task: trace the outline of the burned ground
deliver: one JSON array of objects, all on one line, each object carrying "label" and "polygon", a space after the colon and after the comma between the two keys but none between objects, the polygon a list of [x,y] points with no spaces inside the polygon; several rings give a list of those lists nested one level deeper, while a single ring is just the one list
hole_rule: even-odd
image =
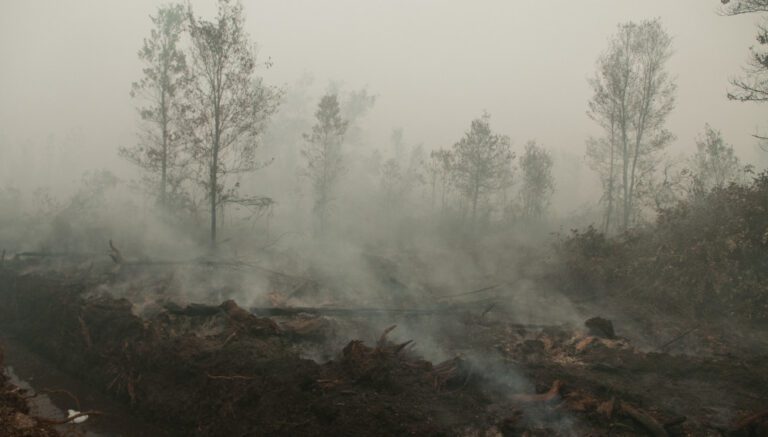
[{"label": "burned ground", "polygon": [[[725,328],[712,324],[678,337],[676,328],[656,332],[657,338],[672,339],[671,345],[659,340],[656,347],[649,347],[649,337],[628,339],[618,319],[614,332],[606,328],[607,320],[581,325],[523,326],[501,310],[436,315],[447,334],[436,341],[453,357],[436,364],[424,359],[420,350],[419,323],[395,313],[380,316],[404,326],[372,335],[370,315],[346,322],[369,327],[363,341],[345,337],[350,330],[339,328],[341,317],[286,311],[279,317],[256,317],[232,301],[186,305],[160,299],[149,304],[112,295],[104,290],[132,289],[124,272],[74,274],[27,263],[6,263],[0,282],[0,318],[3,328],[59,367],[127,404],[137,416],[162,426],[169,435],[633,435],[764,435],[768,366],[764,350],[746,351],[717,342],[727,338]],[[311,349],[327,349],[328,361],[304,358]],[[417,344],[394,339],[403,327]]]},{"label": "burned ground", "polygon": [[[28,393],[11,383],[3,370],[0,374],[0,435],[10,437],[55,437],[60,435],[57,431],[52,428],[52,423],[43,419],[32,416],[27,401]],[[0,366],[4,366],[3,357],[3,351],[0,347]]]}]

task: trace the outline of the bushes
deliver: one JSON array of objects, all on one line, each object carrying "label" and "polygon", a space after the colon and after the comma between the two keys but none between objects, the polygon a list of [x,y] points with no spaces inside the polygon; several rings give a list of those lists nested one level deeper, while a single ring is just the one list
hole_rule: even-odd
[{"label": "bushes", "polygon": [[671,208],[659,212],[656,223],[609,239],[592,227],[583,232],[575,231],[559,243],[558,248],[567,272],[568,288],[629,295],[667,309],[673,308],[697,317],[736,316],[755,321],[768,322],[768,208],[768,171],[755,177],[750,185],[733,184],[683,201]]}]

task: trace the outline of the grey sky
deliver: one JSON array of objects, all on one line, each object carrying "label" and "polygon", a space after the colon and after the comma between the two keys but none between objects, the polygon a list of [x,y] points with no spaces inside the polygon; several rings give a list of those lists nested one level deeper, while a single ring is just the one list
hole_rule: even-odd
[{"label": "grey sky", "polygon": [[[669,67],[679,80],[678,103],[668,125],[678,138],[672,150],[692,151],[694,138],[708,121],[748,159],[753,155],[754,143],[750,136],[759,125],[768,130],[767,107],[726,101],[727,79],[739,73],[754,39],[754,16],[724,17],[716,15],[717,0],[638,0],[482,1],[411,0],[365,1],[359,0],[245,1],[248,27],[263,57],[270,56],[275,66],[263,74],[271,84],[289,84],[309,70],[321,85],[332,79],[356,88],[366,86],[380,98],[368,119],[374,141],[385,142],[392,128],[402,126],[408,139],[430,148],[448,145],[460,137],[472,118],[489,110],[496,129],[511,136],[519,148],[531,137],[554,149],[566,149],[576,157],[583,156],[585,137],[598,131],[584,113],[591,93],[586,81],[593,73],[595,61],[619,22],[659,17],[674,38],[675,53]],[[8,139],[43,138],[50,133],[62,136],[75,127],[82,129],[101,166],[116,162],[116,146],[133,141],[136,118],[129,92],[130,83],[141,75],[136,53],[150,27],[148,17],[160,3],[146,0],[116,1],[5,0],[0,7],[0,130]],[[193,1],[199,14],[210,15],[215,11],[215,1]]]}]

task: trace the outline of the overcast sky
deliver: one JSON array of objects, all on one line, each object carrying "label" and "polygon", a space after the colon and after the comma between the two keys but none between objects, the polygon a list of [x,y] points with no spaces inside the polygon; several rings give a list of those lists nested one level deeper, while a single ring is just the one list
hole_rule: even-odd
[{"label": "overcast sky", "polygon": [[[340,0],[245,0],[248,30],[259,45],[261,57],[271,57],[275,66],[263,74],[271,84],[290,84],[309,71],[320,85],[335,79],[354,89],[365,86],[379,98],[369,119],[372,138],[385,141],[393,127],[403,127],[407,138],[431,148],[452,144],[484,109],[491,113],[495,129],[509,135],[520,148],[527,139],[537,139],[546,146],[583,156],[586,136],[599,132],[585,114],[591,92],[586,81],[594,72],[595,61],[620,22],[660,17],[674,40],[675,53],[668,66],[679,83],[677,105],[668,126],[678,137],[673,150],[692,152],[695,137],[709,121],[748,159],[755,150],[750,134],[760,127],[768,130],[768,107],[726,101],[727,79],[739,74],[754,40],[756,16],[724,17],[715,14],[720,0],[560,0],[556,1]],[[129,95],[130,83],[141,76],[136,53],[150,28],[149,14],[153,14],[159,2],[144,0],[119,1],[95,0],[4,0],[0,6],[0,131],[6,139],[45,138],[50,132],[60,136],[78,128],[98,150],[93,159],[107,165],[114,160],[117,146],[133,140],[137,117]],[[214,0],[192,2],[199,15],[211,16],[215,10]]]}]

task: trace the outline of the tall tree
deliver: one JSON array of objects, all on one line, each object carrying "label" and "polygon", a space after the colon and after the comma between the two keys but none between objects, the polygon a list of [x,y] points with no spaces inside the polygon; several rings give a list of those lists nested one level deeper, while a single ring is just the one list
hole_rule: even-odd
[{"label": "tall tree", "polygon": [[522,185],[520,189],[520,196],[522,201],[523,215],[528,218],[541,218],[544,214],[550,203],[551,197],[554,192],[554,181],[552,173],[553,160],[549,152],[543,148],[537,145],[535,141],[529,141],[526,145],[524,154],[521,156],[519,164],[522,175]]},{"label": "tall tree", "polygon": [[200,182],[207,193],[210,211],[210,245],[215,248],[217,233],[217,216],[227,203],[238,203],[248,206],[259,207],[270,204],[272,200],[261,197],[239,197],[240,182],[227,184],[227,175],[253,171],[265,165],[256,159],[256,150],[267,119],[276,111],[281,92],[272,87],[266,86],[256,74],[257,64],[255,50],[244,27],[243,9],[241,3],[228,0],[219,0],[217,17],[212,21],[196,18],[190,6],[188,11],[189,27],[191,39],[190,69],[194,79],[189,87],[190,122],[188,129],[193,135],[192,147],[193,155],[203,168]]},{"label": "tall tree", "polygon": [[[730,79],[731,87],[726,96],[731,100],[746,102],[768,102],[768,17],[758,27],[756,39],[759,47],[750,47],[750,53],[743,77]],[[768,0],[721,0],[723,4],[722,12],[727,15],[738,15],[750,13],[768,13]],[[767,135],[754,134],[753,136],[761,141],[761,147],[766,150]]]},{"label": "tall tree", "polygon": [[430,152],[430,157],[425,163],[425,170],[431,190],[431,205],[435,209],[438,189],[440,193],[440,209],[444,210],[446,206],[447,195],[451,185],[452,170],[454,161],[453,155],[451,151],[446,149],[438,149]]},{"label": "tall tree", "polygon": [[768,0],[720,0],[723,5],[723,12],[730,15],[738,15],[747,13],[764,12],[768,12]]},{"label": "tall tree", "polygon": [[490,115],[486,114],[472,121],[469,131],[465,133],[463,138],[453,145],[453,153],[455,161],[452,167],[455,184],[471,206],[471,220],[474,225],[476,220],[478,202],[482,196],[500,190],[514,158],[509,137],[504,135],[496,134],[490,128]]},{"label": "tall tree", "polygon": [[702,191],[708,191],[714,188],[724,186],[739,179],[741,175],[741,166],[732,146],[724,141],[720,132],[712,128],[707,124],[703,135],[698,138],[696,142],[697,151],[693,157],[691,164],[696,189]]},{"label": "tall tree", "polygon": [[380,181],[383,197],[383,205],[386,211],[392,211],[396,208],[402,208],[419,193],[419,188],[426,182],[424,173],[425,167],[424,150],[421,144],[406,146],[402,129],[395,129],[391,135],[392,147],[392,157],[384,162],[380,172]]},{"label": "tall tree", "polygon": [[310,133],[303,134],[307,145],[302,153],[306,160],[306,175],[311,182],[314,193],[314,211],[316,219],[316,232],[321,236],[325,231],[328,210],[334,199],[334,193],[339,179],[345,170],[342,154],[342,143],[349,124],[341,115],[341,111],[336,94],[329,94],[322,97],[315,114],[316,122]]},{"label": "tall tree", "polygon": [[405,191],[403,172],[397,159],[391,158],[383,163],[381,170],[380,182],[382,193],[383,201],[382,205],[385,213],[389,213],[394,212]]},{"label": "tall tree", "polygon": [[404,134],[402,128],[396,128],[391,132],[390,138],[392,146],[392,150],[393,158],[399,162],[404,161],[405,149]]},{"label": "tall tree", "polygon": [[139,114],[145,126],[140,136],[142,142],[132,147],[120,147],[119,154],[149,173],[153,179],[160,178],[152,181],[156,186],[159,203],[165,207],[170,184],[177,187],[178,180],[169,181],[171,171],[178,165],[181,146],[180,121],[183,111],[182,92],[187,76],[187,69],[185,56],[180,45],[180,40],[184,30],[186,17],[183,6],[179,4],[172,4],[159,7],[156,16],[149,16],[154,26],[137,55],[144,64],[143,77],[132,84],[131,97],[141,98],[146,105],[139,107]]},{"label": "tall tree", "polygon": [[606,227],[610,226],[613,214],[618,213],[618,226],[622,231],[630,227],[638,211],[637,186],[650,184],[647,179],[652,178],[657,165],[659,152],[669,144],[674,137],[665,127],[667,117],[674,107],[676,84],[664,67],[672,54],[671,39],[658,19],[638,23],[630,22],[619,25],[618,32],[611,40],[607,51],[598,58],[596,76],[589,81],[594,93],[589,103],[588,115],[599,124],[605,133],[603,138],[588,140],[587,154],[592,162],[592,167],[600,172],[606,192],[603,199],[609,203],[606,212]]}]

